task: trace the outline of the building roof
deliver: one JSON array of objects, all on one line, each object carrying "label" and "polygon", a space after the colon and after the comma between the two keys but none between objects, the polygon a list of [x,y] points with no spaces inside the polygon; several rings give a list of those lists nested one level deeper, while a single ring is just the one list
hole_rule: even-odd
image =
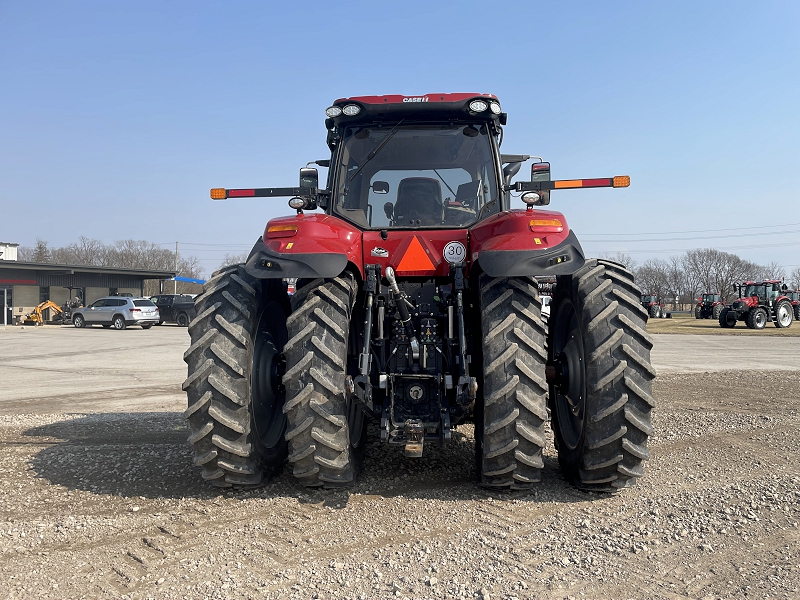
[{"label": "building roof", "polygon": [[21,271],[32,271],[43,272],[49,275],[57,275],[94,274],[119,275],[137,277],[145,279],[171,279],[177,274],[173,271],[161,271],[141,269],[118,268],[97,266],[75,265],[13,261],[0,261],[0,270],[7,269]]},{"label": "building roof", "polygon": [[0,245],[5,246],[11,246],[18,247],[19,245],[18,243],[6,242],[4,242],[0,241]]}]

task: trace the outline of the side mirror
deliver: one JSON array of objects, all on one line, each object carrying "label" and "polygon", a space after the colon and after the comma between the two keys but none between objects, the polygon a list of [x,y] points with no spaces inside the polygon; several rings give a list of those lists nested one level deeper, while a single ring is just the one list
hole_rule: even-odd
[{"label": "side mirror", "polygon": [[315,190],[319,188],[318,179],[318,171],[316,168],[306,167],[300,169],[299,186],[302,187],[308,187]]},{"label": "side mirror", "polygon": [[[311,167],[305,167],[300,169],[299,186],[309,188],[316,191],[319,187],[318,176],[318,169]],[[317,198],[316,194],[314,196],[307,198],[302,206],[296,206],[291,203],[295,199],[290,200],[290,207],[294,208],[300,211],[304,208],[311,210],[315,210],[317,207]]]},{"label": "side mirror", "polygon": [[[531,165],[531,182],[551,181],[550,166],[550,162],[538,162]],[[550,190],[543,190],[539,192],[540,199],[535,205],[549,205],[550,201]]]},{"label": "side mirror", "polygon": [[386,202],[384,205],[384,211],[387,218],[391,221],[392,221],[394,217],[393,210],[394,205],[390,202]]},{"label": "side mirror", "polygon": [[375,181],[371,188],[374,193],[379,194],[389,194],[389,186],[388,182],[382,181]]}]

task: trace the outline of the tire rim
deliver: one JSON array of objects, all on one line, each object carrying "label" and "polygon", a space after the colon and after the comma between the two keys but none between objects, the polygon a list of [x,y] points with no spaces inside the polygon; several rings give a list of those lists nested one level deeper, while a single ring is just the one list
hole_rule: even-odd
[{"label": "tire rim", "polygon": [[115,329],[120,330],[122,329],[122,325],[123,325],[122,321],[118,318],[114,320],[114,325]]},{"label": "tire rim", "polygon": [[759,329],[763,328],[766,324],[766,315],[764,311],[758,310],[754,316],[754,322],[755,328]]},{"label": "tire rim", "polygon": [[562,440],[571,451],[577,448],[583,436],[585,417],[586,391],[586,365],[583,338],[579,320],[571,300],[564,300],[560,305],[555,324],[554,342],[554,356],[558,357],[561,367],[562,375],[560,384],[555,387],[554,407],[557,414],[557,420]]},{"label": "tire rim", "polygon": [[786,327],[790,324],[791,320],[791,314],[789,310],[785,304],[781,304],[778,309],[777,314],[778,321],[781,326]]},{"label": "tire rim", "polygon": [[285,362],[282,351],[288,337],[283,310],[277,302],[270,302],[265,307],[260,317],[254,341],[253,366],[251,378],[252,414],[257,436],[265,447],[272,448],[282,439],[285,430],[286,418],[282,411],[285,400],[285,392],[281,383]]}]

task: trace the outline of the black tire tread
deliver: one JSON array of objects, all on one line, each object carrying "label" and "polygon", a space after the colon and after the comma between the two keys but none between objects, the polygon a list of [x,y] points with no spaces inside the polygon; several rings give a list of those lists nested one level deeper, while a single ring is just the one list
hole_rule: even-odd
[{"label": "black tire tread", "polygon": [[336,278],[314,280],[299,288],[291,298],[292,312],[287,321],[288,340],[284,348],[287,368],[283,378],[287,399],[283,409],[288,421],[286,436],[289,446],[289,461],[295,477],[305,486],[343,487],[353,483],[357,474],[358,461],[350,444],[344,383],[347,354],[347,334],[356,293],[355,280],[348,271]]},{"label": "black tire tread", "polygon": [[[655,404],[652,394],[652,381],[657,375],[650,362],[650,351],[654,343],[646,331],[646,312],[637,301],[641,294],[630,271],[619,263],[600,259],[591,259],[571,277],[572,295],[581,307],[587,362],[587,396],[585,429],[582,453],[578,464],[565,464],[559,451],[559,458],[567,477],[583,490],[613,492],[632,485],[643,474],[642,462],[650,457],[647,447],[648,438],[654,431],[651,422],[651,411]],[[632,310],[635,304],[642,310]]]},{"label": "black tire tread", "polygon": [[182,386],[188,396],[188,406],[184,413],[191,430],[189,441],[194,448],[194,465],[201,467],[201,476],[214,486],[244,488],[258,485],[278,472],[283,461],[261,455],[251,425],[249,372],[252,365],[254,317],[257,313],[261,295],[259,282],[246,274],[242,265],[233,265],[215,272],[195,301],[197,316],[189,325],[190,346],[183,355],[188,367],[188,375]]},{"label": "black tire tread", "polygon": [[545,422],[547,418],[545,366],[547,356],[545,346],[545,326],[541,318],[541,303],[535,279],[529,277],[509,278],[492,278],[482,273],[479,280],[483,345],[483,389],[484,407],[482,457],[478,457],[480,465],[480,485],[493,488],[528,489],[541,480],[541,471],[543,467],[542,450],[545,444]]}]

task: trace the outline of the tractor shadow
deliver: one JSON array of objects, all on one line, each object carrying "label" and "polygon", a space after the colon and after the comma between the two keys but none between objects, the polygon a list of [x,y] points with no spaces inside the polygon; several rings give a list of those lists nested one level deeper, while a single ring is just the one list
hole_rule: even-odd
[{"label": "tractor shadow", "polygon": [[189,431],[180,412],[143,412],[139,413],[101,413],[81,416],[27,429],[22,434],[27,443],[47,445],[28,461],[33,475],[68,489],[121,497],[213,499],[222,496],[241,499],[295,498],[299,503],[344,508],[350,500],[373,497],[447,501],[486,500],[493,498],[531,502],[581,502],[606,497],[577,491],[564,480],[551,442],[545,450],[542,483],[529,491],[506,491],[482,489],[475,484],[474,442],[471,425],[463,425],[453,431],[452,440],[444,446],[426,444],[423,458],[406,458],[401,447],[389,447],[380,442],[377,426],[368,426],[366,457],[358,480],[354,486],[344,489],[319,489],[301,487],[292,476],[291,466],[286,466],[280,475],[262,487],[240,491],[215,488],[200,479],[198,469],[192,465],[193,452],[187,441]]}]

